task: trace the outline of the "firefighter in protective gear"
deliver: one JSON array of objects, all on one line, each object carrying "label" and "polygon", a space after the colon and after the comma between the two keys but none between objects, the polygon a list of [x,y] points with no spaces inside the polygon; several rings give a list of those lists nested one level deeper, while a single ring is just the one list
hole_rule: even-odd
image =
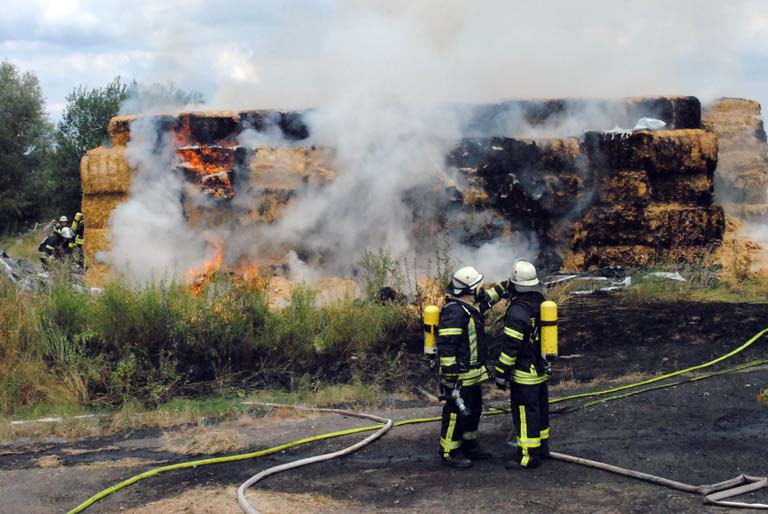
[{"label": "firefighter in protective gear", "polygon": [[481,383],[490,379],[485,364],[486,357],[483,316],[475,305],[480,294],[483,276],[472,267],[463,267],[453,274],[444,306],[440,313],[437,334],[437,347],[442,397],[447,399],[442,411],[440,453],[443,463],[452,467],[463,468],[470,467],[473,460],[491,458],[490,454],[479,449],[477,439],[482,406]]},{"label": "firefighter in protective gear", "polygon": [[61,232],[65,229],[70,230],[68,226],[68,220],[66,216],[61,216],[55,225],[51,233],[38,247],[39,257],[44,269],[48,269],[52,260],[57,259],[62,260],[67,247],[68,247],[68,242]]},{"label": "firefighter in protective gear", "polygon": [[526,260],[520,260],[515,263],[512,275],[508,282],[510,301],[506,312],[501,351],[495,370],[496,384],[501,390],[509,387],[512,411],[517,437],[517,452],[514,458],[506,463],[508,468],[521,466],[528,469],[538,467],[540,460],[549,457],[549,442],[548,375],[549,365],[542,356],[540,338],[540,306],[545,300],[539,289],[539,282],[534,265]]},{"label": "firefighter in protective gear", "polygon": [[85,268],[85,263],[83,247],[84,239],[85,221],[82,213],[78,212],[74,216],[71,228],[74,232],[74,239],[69,243],[70,251],[73,257],[75,264],[81,268]]}]

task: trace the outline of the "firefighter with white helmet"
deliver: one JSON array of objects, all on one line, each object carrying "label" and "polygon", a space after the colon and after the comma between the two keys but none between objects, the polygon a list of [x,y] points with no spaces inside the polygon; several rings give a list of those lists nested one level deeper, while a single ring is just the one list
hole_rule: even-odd
[{"label": "firefighter with white helmet", "polygon": [[479,449],[477,439],[482,406],[481,383],[490,379],[485,364],[486,353],[483,315],[476,305],[483,299],[484,290],[481,285],[484,276],[471,266],[459,268],[452,276],[445,304],[440,312],[437,334],[437,349],[442,397],[446,399],[442,414],[440,453],[443,464],[460,469],[470,467],[473,460],[491,458],[490,454]]},{"label": "firefighter with white helmet", "polygon": [[68,218],[62,215],[55,224],[51,233],[38,247],[39,257],[44,268],[48,267],[53,258],[62,259],[64,253],[68,251],[68,243],[74,235],[68,225]]},{"label": "firefighter with white helmet", "polygon": [[545,300],[539,289],[539,282],[535,266],[527,260],[517,260],[514,265],[511,277],[505,287],[506,291],[496,290],[490,295],[506,293],[510,300],[506,313],[500,356],[495,368],[496,385],[504,390],[509,386],[513,418],[517,435],[517,452],[514,458],[507,462],[507,468],[522,467],[528,469],[538,467],[540,460],[549,457],[549,430],[548,390],[547,381],[550,368],[541,347],[541,307]]}]

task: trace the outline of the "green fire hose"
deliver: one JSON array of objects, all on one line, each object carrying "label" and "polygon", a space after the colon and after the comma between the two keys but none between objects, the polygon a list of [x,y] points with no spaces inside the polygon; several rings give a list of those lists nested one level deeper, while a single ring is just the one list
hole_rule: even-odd
[{"label": "green fire hose", "polygon": [[[183,462],[155,468],[133,476],[98,493],[71,510],[66,514],[76,514],[84,511],[98,501],[122,489],[145,479],[165,472],[207,465],[232,462],[263,457],[291,448],[313,442],[381,429],[384,424],[368,425],[319,435],[290,442],[270,448],[248,453]],[[551,404],[576,399],[606,395],[654,383],[686,373],[707,368],[732,357],[748,348],[768,332],[766,327],[740,346],[723,355],[705,363],[622,386],[591,392],[581,393],[550,399]],[[697,377],[687,380],[664,384],[587,403],[573,409],[575,410],[603,402],[621,399],[632,395],[704,379],[768,363],[768,359],[758,359],[726,370]],[[441,416],[411,419],[394,422],[392,427],[439,421]],[[505,413],[503,409],[496,409],[484,415],[495,415]]]}]

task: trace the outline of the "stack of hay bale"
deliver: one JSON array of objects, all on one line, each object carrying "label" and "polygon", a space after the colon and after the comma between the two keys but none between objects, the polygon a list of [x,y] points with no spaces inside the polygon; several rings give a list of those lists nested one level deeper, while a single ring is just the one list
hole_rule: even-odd
[{"label": "stack of hay bale", "polygon": [[98,259],[97,253],[110,250],[110,243],[108,222],[116,206],[127,199],[131,181],[131,170],[125,157],[126,145],[128,141],[128,125],[132,117],[126,116],[114,118],[110,121],[109,128],[112,146],[92,149],[82,158],[80,168],[83,195],[81,209],[84,215],[86,223],[84,250],[88,267],[87,278],[91,285],[102,285],[110,268]]},{"label": "stack of hay bale", "polygon": [[768,146],[761,116],[761,108],[759,103],[751,100],[732,98],[721,98],[706,107],[702,124],[717,135],[719,143],[719,156],[716,179],[718,202],[722,204],[727,213],[747,221],[764,221],[768,213]]},{"label": "stack of hay bale", "polygon": [[713,177],[717,162],[717,138],[713,133],[696,129],[665,131],[638,131],[627,134],[587,132],[583,144],[593,173],[594,201],[574,226],[571,241],[570,266],[578,269],[618,264],[643,266],[661,262],[679,261],[690,262],[704,258],[720,241],[726,226],[722,209],[713,203]]}]

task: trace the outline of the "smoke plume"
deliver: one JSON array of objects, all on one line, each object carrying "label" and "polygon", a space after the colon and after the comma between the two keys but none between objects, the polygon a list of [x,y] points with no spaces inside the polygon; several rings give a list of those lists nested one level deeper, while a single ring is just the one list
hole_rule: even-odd
[{"label": "smoke plume", "polygon": [[[111,264],[138,278],[182,273],[210,256],[209,240],[226,241],[232,259],[257,258],[276,249],[298,250],[298,256],[319,255],[323,273],[349,276],[364,249],[388,248],[396,259],[428,259],[439,235],[430,221],[445,215],[445,185],[462,183],[463,178],[445,164],[445,155],[466,136],[523,136],[580,135],[584,129],[611,129],[617,114],[596,108],[570,112],[553,125],[532,127],[514,109],[479,132],[468,120],[471,103],[526,97],[609,97],[656,94],[697,94],[705,98],[725,92],[733,84],[702,79],[715,69],[719,77],[734,76],[739,65],[731,59],[736,42],[731,36],[747,14],[745,6],[725,6],[718,2],[643,2],[628,6],[606,1],[584,3],[561,1],[538,4],[493,1],[468,3],[458,0],[435,2],[391,0],[377,2],[339,1],[310,6],[300,2],[282,10],[275,6],[267,43],[232,19],[211,18],[209,32],[229,22],[230,43],[206,46],[180,25],[163,61],[163,76],[176,67],[184,76],[173,77],[177,84],[206,84],[211,73],[222,78],[210,89],[208,109],[313,108],[305,117],[311,137],[299,143],[334,150],[337,179],[324,187],[307,186],[297,191],[298,198],[274,225],[244,228],[233,222],[195,232],[186,228],[178,198],[186,187],[172,171],[173,149],[170,142],[157,141],[157,129],[134,123],[128,156],[137,174],[129,202],[119,207],[112,219],[114,249]],[[473,264],[491,280],[505,278],[515,257],[535,257],[538,249],[534,235],[506,230],[504,237],[478,246],[467,245],[451,231],[451,251],[457,264]],[[240,135],[240,144],[247,147],[293,145],[279,134],[248,131]],[[288,259],[294,274],[309,275],[295,252]],[[209,67],[201,55],[211,56],[215,66]],[[241,195],[235,202],[257,201]]]}]

